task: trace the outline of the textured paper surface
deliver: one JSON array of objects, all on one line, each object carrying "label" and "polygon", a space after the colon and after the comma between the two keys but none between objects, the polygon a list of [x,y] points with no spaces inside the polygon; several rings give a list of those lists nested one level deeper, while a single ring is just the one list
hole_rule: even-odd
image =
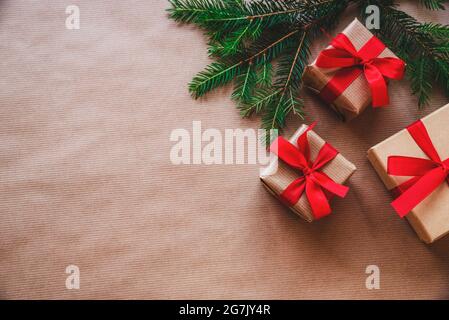
[{"label": "textured paper surface", "polygon": [[[371,103],[372,99],[369,86],[365,77],[362,73],[358,78],[355,79],[331,105],[331,106],[339,115],[344,120],[350,120],[357,116],[367,108]],[[319,94],[326,85],[340,68],[320,68],[316,66],[316,60],[306,68],[303,77],[304,85],[309,87],[314,93]],[[342,32],[350,39],[357,51],[360,50],[373,35],[359,20],[355,19]],[[397,57],[389,48],[385,48],[383,52],[379,56],[380,58],[387,57]],[[332,46],[327,47],[332,49]]]},{"label": "textured paper surface", "polygon": [[[421,239],[426,243],[430,243],[440,238],[449,233],[449,187],[447,183],[443,183],[430,195],[407,215],[407,218]],[[368,157],[384,183],[390,191],[411,177],[405,177],[391,176],[387,174],[387,162],[389,156],[398,155],[429,159],[418,146],[405,128],[391,137],[371,148],[368,152]],[[445,159],[449,158],[449,104],[422,119],[432,141],[441,159]]]},{"label": "textured paper surface", "polygon": [[[309,225],[267,193],[259,178],[259,165],[207,165],[173,166],[168,158],[173,144],[169,139],[173,128],[184,128],[192,132],[192,120],[202,120],[202,128],[259,128],[259,119],[241,119],[231,98],[231,86],[196,101],[189,96],[187,85],[193,75],[209,64],[206,41],[202,31],[190,26],[181,26],[166,18],[167,1],[136,1],[76,0],[80,8],[81,30],[65,30],[65,7],[74,1],[44,0],[36,1],[10,0],[0,2],[0,49],[3,57],[0,67],[0,298],[98,299],[105,298],[130,299],[315,299],[360,299],[449,298],[449,238],[445,237],[430,246],[423,244],[409,226],[395,214],[389,204],[392,198],[366,158],[366,150],[448,102],[438,89],[429,106],[420,111],[406,81],[390,82],[391,107],[377,110],[368,109],[355,121],[343,123],[306,90],[301,94],[305,100],[307,118],[288,117],[284,135],[291,136],[302,123],[318,120],[318,132],[358,167],[348,183],[351,189],[346,199],[331,203],[335,214]],[[449,12],[428,11],[409,2],[405,9],[420,20],[447,23]],[[367,265],[378,265],[381,272],[381,290],[366,290]],[[80,267],[80,290],[67,290],[65,269],[70,263]],[[347,11],[332,36],[349,24],[357,11]],[[313,44],[311,56],[315,57],[328,41],[324,37]]]},{"label": "textured paper surface", "polygon": [[[262,172],[260,177],[265,186],[277,197],[296,179],[299,177],[298,171],[290,167],[285,163],[276,159]],[[328,175],[331,179],[340,184],[344,184],[350,177],[356,169],[355,165],[349,162],[340,152],[335,158],[324,166],[321,171]],[[304,192],[296,204],[290,208],[294,212],[309,222],[313,222],[314,218],[309,202]],[[307,133],[311,157],[312,161],[316,158],[317,154],[326,142],[312,130]],[[290,137],[289,141],[297,147],[297,138],[307,129],[307,125],[303,125]]]}]

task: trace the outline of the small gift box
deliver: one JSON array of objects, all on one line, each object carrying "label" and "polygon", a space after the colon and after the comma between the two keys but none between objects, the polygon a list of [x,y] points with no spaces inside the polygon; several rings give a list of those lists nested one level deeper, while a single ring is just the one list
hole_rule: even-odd
[{"label": "small gift box", "polygon": [[431,243],[449,233],[449,104],[448,104],[373,147],[368,152],[368,157],[373,166],[388,189],[398,197],[391,204],[400,217],[406,217],[421,239],[427,243]]},{"label": "small gift box", "polygon": [[335,149],[321,138],[312,130],[315,124],[309,126],[302,125],[289,140],[279,137],[270,145],[270,151],[278,156],[262,172],[260,178],[267,189],[284,203],[289,206],[291,210],[309,222],[319,219],[331,213],[329,201],[334,195],[344,198],[349,188],[343,185],[357,168]]},{"label": "small gift box", "polygon": [[330,46],[321,52],[316,60],[304,70],[303,84],[317,94],[335,110],[343,120],[349,120],[357,116],[371,103],[374,107],[381,107],[389,104],[387,83],[385,78],[399,80],[403,78],[405,63],[401,60],[356,19],[345,29],[332,40]]}]

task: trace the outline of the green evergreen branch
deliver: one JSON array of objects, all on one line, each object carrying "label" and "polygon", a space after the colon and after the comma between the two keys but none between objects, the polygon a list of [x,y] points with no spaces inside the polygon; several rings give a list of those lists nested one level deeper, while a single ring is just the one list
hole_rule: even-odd
[{"label": "green evergreen branch", "polygon": [[303,48],[306,36],[307,36],[307,32],[304,32],[302,36],[301,40],[295,54],[291,67],[288,74],[287,79],[284,86],[283,91],[287,88],[290,83],[292,77],[293,71],[298,60],[299,55],[301,51]]},{"label": "green evergreen branch", "polygon": [[432,88],[431,82],[433,77],[432,72],[432,68],[429,64],[429,62],[424,55],[412,60],[408,67],[408,72],[411,83],[412,93],[418,96],[418,102],[420,106],[425,104],[428,101],[430,92]]},{"label": "green evergreen branch", "polygon": [[298,32],[298,29],[293,31],[289,32],[252,55],[236,62],[230,65],[228,65],[222,62],[214,62],[207,67],[206,69],[195,76],[189,85],[189,90],[194,98],[198,98],[213,89],[227,83],[240,73],[240,67],[245,64],[255,60],[258,57],[273,48]]},{"label": "green evergreen branch", "polygon": [[261,65],[261,69],[259,78],[256,83],[262,86],[268,86],[271,84],[272,78],[272,66],[271,62],[267,60],[266,54],[263,54],[263,59]]},{"label": "green evergreen branch", "polygon": [[248,20],[250,21],[256,19],[261,19],[278,15],[281,15],[295,13],[299,12],[302,10],[299,8],[295,8],[293,9],[285,10],[274,12],[270,12],[261,14],[253,15],[245,15],[236,17],[222,18],[211,19],[207,19],[205,20],[209,22],[212,21],[222,21],[243,20]]},{"label": "green evergreen branch", "polygon": [[[295,7],[291,7],[288,3],[284,1],[274,2],[269,6],[260,1],[251,3],[248,8],[248,12],[260,12],[258,15],[257,13],[251,14],[232,17],[218,18],[214,18],[206,19],[207,23],[208,22],[243,20],[247,20],[251,21],[257,19],[264,19],[276,16],[284,15],[299,14],[319,5],[333,2],[335,0],[324,0],[320,1],[315,1],[315,4],[313,1],[305,2],[305,6],[298,2],[292,2]],[[273,10],[272,5],[278,6],[278,11],[270,11]],[[298,5],[302,6],[297,7]]]},{"label": "green evergreen branch", "polygon": [[[299,113],[297,106],[303,105],[297,99],[285,100],[286,91],[291,88],[291,81],[294,74],[301,76],[305,64],[298,60],[300,56],[306,58],[309,51],[306,40],[307,32],[303,32],[293,58],[290,63],[290,67],[286,77],[283,77],[282,69],[279,69],[280,73],[280,78],[283,83],[279,92],[279,97],[274,109],[269,107],[263,118],[263,127],[268,130],[273,129],[277,129],[283,127],[286,115],[293,109]],[[300,66],[299,70],[295,70],[297,65]],[[294,97],[290,91],[292,99]]]},{"label": "green evergreen branch", "polygon": [[407,64],[406,74],[411,84],[412,91],[418,98],[418,106],[422,107],[428,104],[433,88],[432,82],[437,81],[449,95],[447,70],[449,69],[449,36],[448,38],[449,26],[432,23],[420,23],[414,18],[402,11],[398,9],[396,4],[390,0],[369,0],[367,1],[362,1],[362,8],[367,5],[374,4],[380,7],[381,11],[381,28],[377,32],[381,39],[390,46],[392,50],[404,60]]},{"label": "green evergreen branch", "polygon": [[445,0],[420,0],[420,3],[430,10],[445,10],[445,8],[444,4]]},{"label": "green evergreen branch", "polygon": [[[301,77],[308,59],[310,42],[322,34],[321,29],[330,30],[337,25],[340,14],[352,4],[360,6],[363,17],[367,5],[377,5],[381,10],[381,29],[374,32],[399,56],[407,62],[407,76],[410,81],[412,92],[417,95],[419,107],[425,105],[430,99],[434,81],[438,83],[449,93],[449,26],[436,23],[421,23],[398,8],[394,0],[278,0],[274,1],[260,0],[170,0],[171,7],[168,11],[171,18],[181,23],[193,23],[204,29],[209,39],[208,53],[215,61],[194,77],[189,85],[189,90],[193,97],[197,98],[216,88],[235,80],[232,97],[236,102],[242,116],[247,117],[254,113],[262,115],[262,126],[267,129],[282,128],[289,113],[303,116],[303,106],[298,94],[302,81]],[[431,10],[445,10],[444,0],[419,0],[419,4]]]},{"label": "green evergreen branch", "polygon": [[448,39],[449,39],[449,25],[444,25],[436,23],[424,23],[419,26],[419,31],[427,34],[437,39],[443,40]]},{"label": "green evergreen branch", "polygon": [[258,88],[250,99],[247,104],[241,104],[237,107],[240,109],[240,113],[242,117],[248,117],[254,112],[257,114],[261,112],[261,110],[271,103],[274,98],[278,95],[281,90],[279,89],[272,92],[265,88]]},{"label": "green evergreen branch", "polygon": [[223,85],[231,81],[234,77],[240,73],[240,67],[245,61],[241,61],[230,66],[219,62],[214,62],[207,66],[205,70],[197,74],[192,80],[189,85],[189,90],[194,98],[198,98],[203,95],[207,92],[215,88]]},{"label": "green evergreen branch", "polygon": [[235,83],[235,88],[232,97],[235,100],[243,102],[249,101],[257,82],[256,72],[255,71],[252,62],[249,62],[246,72],[238,76],[237,77]]}]

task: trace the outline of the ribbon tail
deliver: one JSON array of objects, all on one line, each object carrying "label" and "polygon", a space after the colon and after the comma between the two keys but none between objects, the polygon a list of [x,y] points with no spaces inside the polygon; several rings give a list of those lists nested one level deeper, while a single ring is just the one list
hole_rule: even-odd
[{"label": "ribbon tail", "polygon": [[305,188],[305,179],[304,177],[300,177],[292,182],[280,195],[281,200],[285,203],[290,206],[294,206],[297,203],[304,192]]},{"label": "ribbon tail", "polygon": [[412,210],[436,189],[446,178],[447,173],[440,167],[438,167],[428,172],[425,176],[424,174],[414,185],[410,187],[401,195],[391,203],[391,204],[395,210],[401,218],[405,216]]},{"label": "ribbon tail", "polygon": [[337,195],[337,196],[342,198],[346,197],[347,194],[349,190],[349,187],[339,184],[334,181],[328,176],[325,173],[321,172],[314,172],[312,179],[316,182],[322,187],[333,194]]},{"label": "ribbon tail", "polygon": [[366,64],[364,68],[364,73],[369,85],[371,93],[372,99],[372,105],[374,108],[388,106],[389,102],[388,90],[386,81],[382,74],[377,67],[371,64]]},{"label": "ribbon tail", "polygon": [[411,178],[408,180],[397,186],[391,190],[392,194],[396,197],[398,197],[407,190],[415,184],[422,176],[416,176],[412,178]]},{"label": "ribbon tail", "polygon": [[320,186],[316,182],[309,178],[308,178],[305,185],[306,186],[305,191],[314,216],[316,220],[323,218],[331,213],[331,208],[328,200],[325,194]]}]

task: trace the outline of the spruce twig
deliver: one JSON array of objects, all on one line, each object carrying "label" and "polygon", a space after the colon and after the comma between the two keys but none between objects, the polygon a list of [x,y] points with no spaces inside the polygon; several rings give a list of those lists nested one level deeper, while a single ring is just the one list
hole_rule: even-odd
[{"label": "spruce twig", "polygon": [[[215,61],[194,77],[189,85],[189,91],[195,99],[214,89],[235,80],[232,97],[236,102],[242,116],[247,117],[255,113],[262,115],[262,127],[270,130],[284,127],[287,115],[291,113],[303,117],[303,101],[298,97],[302,74],[308,59],[310,43],[321,34],[320,29],[330,30],[337,24],[339,16],[351,4],[359,6],[363,17],[367,5],[377,5],[381,10],[381,29],[377,31],[378,36],[397,54],[407,62],[407,76],[410,81],[413,93],[417,95],[419,107],[423,106],[429,101],[435,80],[439,83],[448,94],[449,92],[449,26],[436,23],[422,23],[399,9],[393,0],[279,0],[275,1],[259,0],[169,0],[172,6],[168,10],[171,18],[182,23],[193,23],[205,30],[209,40],[209,54]],[[418,3],[430,10],[445,10],[444,0],[419,0]]]},{"label": "spruce twig", "polygon": [[[389,0],[369,0],[360,2],[363,13],[364,11],[364,6],[375,4],[381,9],[381,28],[377,32],[378,36],[391,47],[391,49],[407,63],[406,75],[411,85],[412,93],[416,95],[418,99],[418,106],[421,108],[428,104],[433,88],[433,84],[436,80],[447,94],[449,94],[449,77],[448,73],[449,67],[449,26],[433,23],[421,23],[411,16],[397,8],[397,4],[393,1]],[[443,1],[433,0],[421,1],[422,4],[432,10],[444,9]]]}]

